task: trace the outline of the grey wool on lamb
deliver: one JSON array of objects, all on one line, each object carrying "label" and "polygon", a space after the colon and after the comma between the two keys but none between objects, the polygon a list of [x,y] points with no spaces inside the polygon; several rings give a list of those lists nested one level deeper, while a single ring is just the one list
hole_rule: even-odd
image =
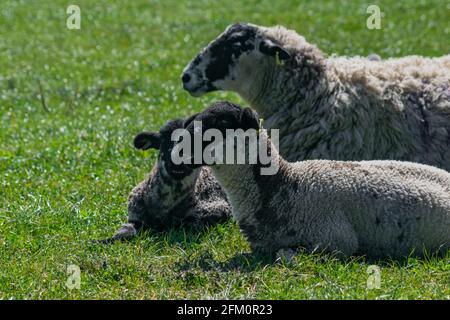
[{"label": "grey wool on lamb", "polygon": [[183,127],[184,120],[177,119],[169,121],[157,132],[141,132],[134,139],[135,148],[144,150],[152,148],[159,150],[158,160],[148,177],[138,184],[131,192],[128,199],[128,221],[116,232],[114,236],[103,241],[108,242],[123,239],[131,239],[141,230],[149,230],[161,231],[184,225],[197,228],[226,221],[231,215],[231,208],[224,192],[211,172],[210,168],[199,168],[194,170],[184,167],[174,165],[170,160],[170,154],[174,144],[170,137],[173,131]]},{"label": "grey wool on lamb", "polygon": [[[253,128],[259,132],[257,138],[269,146],[271,160],[278,163],[279,171],[272,175],[261,175],[261,164],[216,164],[211,166],[213,173],[225,191],[233,209],[233,215],[255,251],[272,254],[280,250],[302,247],[309,251],[320,250],[335,253],[342,257],[364,255],[369,258],[400,258],[410,255],[421,256],[426,253],[446,252],[450,247],[450,173],[434,167],[415,163],[394,161],[369,161],[353,162],[322,160],[312,160],[290,163],[282,158],[264,130],[260,130],[257,113],[247,109],[226,102],[214,104],[192,119],[201,121],[203,131],[210,129],[220,130],[223,134],[230,128]],[[187,130],[194,134],[193,122],[187,124]]]}]

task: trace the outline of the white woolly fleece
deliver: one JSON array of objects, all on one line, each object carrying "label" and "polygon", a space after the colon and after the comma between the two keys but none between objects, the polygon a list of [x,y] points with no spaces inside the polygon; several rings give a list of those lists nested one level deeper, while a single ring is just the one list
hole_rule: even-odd
[{"label": "white woolly fleece", "polygon": [[[320,160],[313,160],[291,163],[284,161],[272,145],[272,159],[280,162],[280,169],[275,176],[262,176],[257,165],[217,165],[212,167],[213,173],[225,191],[233,209],[233,215],[250,242],[253,250],[274,253],[282,249],[290,249],[303,247],[310,251],[317,250],[336,252],[345,257],[353,255],[365,255],[369,258],[399,258],[412,254],[420,257],[424,253],[444,252],[450,248],[450,173],[433,167],[414,163],[391,161],[373,161],[351,162]],[[260,135],[260,139],[269,140],[264,129]]]},{"label": "white woolly fleece", "polygon": [[241,95],[265,120],[265,125],[267,129],[280,128],[280,152],[289,161],[312,159],[357,160],[391,159],[418,162],[450,170],[450,55],[437,58],[413,56],[372,61],[364,57],[328,57],[294,31],[279,26],[269,28],[259,27],[259,36],[270,39],[289,51],[293,58],[279,65],[270,57],[254,66],[254,59],[241,59],[239,67],[243,70],[255,70],[236,80],[237,85],[232,89]]}]

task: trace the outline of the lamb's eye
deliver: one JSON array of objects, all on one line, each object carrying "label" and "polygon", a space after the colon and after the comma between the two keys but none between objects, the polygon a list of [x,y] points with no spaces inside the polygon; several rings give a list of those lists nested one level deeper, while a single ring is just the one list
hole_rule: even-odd
[{"label": "lamb's eye", "polygon": [[239,43],[233,43],[232,46],[233,49],[240,49],[241,47],[241,43],[237,42]]},{"label": "lamb's eye", "polygon": [[227,120],[220,120],[218,124],[220,127],[225,127],[230,124],[229,123]]}]

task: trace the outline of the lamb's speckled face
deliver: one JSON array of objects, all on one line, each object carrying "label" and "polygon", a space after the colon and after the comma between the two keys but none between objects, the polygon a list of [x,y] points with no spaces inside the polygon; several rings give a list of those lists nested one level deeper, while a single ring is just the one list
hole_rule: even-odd
[{"label": "lamb's speckled face", "polygon": [[184,120],[170,120],[163,126],[159,132],[142,132],[137,135],[134,140],[134,145],[137,149],[146,150],[151,148],[159,150],[159,165],[165,168],[166,172],[175,180],[180,180],[192,174],[192,170],[185,166],[175,165],[171,160],[171,153],[175,143],[171,139],[172,131],[183,128]]},{"label": "lamb's speckled face", "polygon": [[232,84],[242,75],[239,73],[251,71],[247,68],[240,68],[244,57],[249,58],[254,62],[255,68],[258,64],[257,61],[266,55],[274,57],[277,54],[281,60],[289,59],[290,55],[284,50],[268,39],[262,39],[258,33],[258,26],[250,24],[241,23],[237,23],[230,26],[218,37],[214,40],[197,55],[185,68],[182,76],[183,88],[189,92],[192,96],[200,96],[208,92],[219,90],[233,90]]}]

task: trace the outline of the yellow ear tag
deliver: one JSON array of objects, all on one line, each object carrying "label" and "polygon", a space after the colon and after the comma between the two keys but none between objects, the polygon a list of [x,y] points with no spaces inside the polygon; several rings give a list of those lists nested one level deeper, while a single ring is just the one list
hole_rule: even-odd
[{"label": "yellow ear tag", "polygon": [[275,57],[276,61],[276,65],[281,66],[283,66],[285,62],[280,59],[279,56],[279,52],[276,52],[276,56]]},{"label": "yellow ear tag", "polygon": [[265,119],[261,118],[259,120],[259,128],[257,132],[259,133],[262,128],[263,128],[263,124],[264,120]]}]

